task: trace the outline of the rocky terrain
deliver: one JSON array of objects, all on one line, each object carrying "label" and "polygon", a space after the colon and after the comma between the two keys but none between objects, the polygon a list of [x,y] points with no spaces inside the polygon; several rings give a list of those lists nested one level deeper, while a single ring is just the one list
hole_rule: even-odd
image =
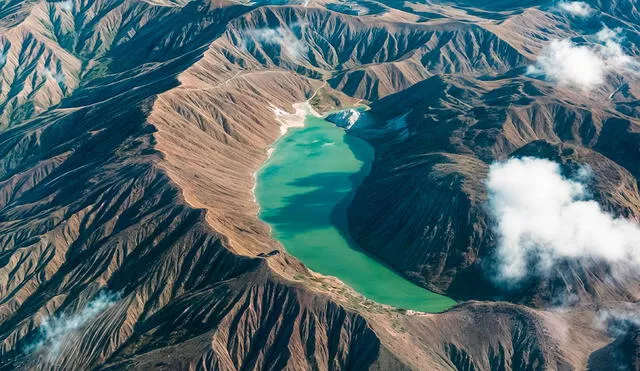
[{"label": "rocky terrain", "polygon": [[[544,277],[532,277],[514,290],[492,281],[489,265],[498,243],[486,205],[485,179],[493,162],[526,155],[555,160],[569,173],[578,171],[578,164],[588,164],[592,172],[589,189],[604,211],[640,222],[638,77],[636,67],[639,13],[634,0],[590,1],[591,18],[577,17],[550,1],[379,2],[375,1],[239,2],[220,0],[8,0],[0,3],[0,369],[136,369],[249,370],[257,369],[486,370],[606,369],[612,365],[638,369],[638,321],[629,307],[639,299],[637,274],[611,275],[609,265],[596,259],[569,260]],[[254,174],[267,157],[267,149],[281,133],[281,115],[307,99],[320,112],[364,102],[371,107],[366,125],[354,125],[349,131],[368,140],[377,152],[371,173],[357,193],[349,211],[351,233],[361,246],[418,284],[461,300],[461,304],[441,314],[415,313],[371,303],[335,279],[311,272],[286,252],[270,237],[268,227],[258,219],[253,194]],[[603,57],[623,59],[589,92],[542,77],[529,69],[555,39],[605,45]],[[624,38],[596,39],[603,26],[624,33]]]}]

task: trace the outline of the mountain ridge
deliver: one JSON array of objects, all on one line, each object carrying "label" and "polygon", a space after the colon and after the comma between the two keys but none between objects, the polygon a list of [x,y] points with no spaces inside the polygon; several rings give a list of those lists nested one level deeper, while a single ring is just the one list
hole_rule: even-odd
[{"label": "mountain ridge", "polygon": [[[578,161],[593,165],[597,198],[608,210],[637,219],[638,202],[634,108],[635,80],[623,78],[630,90],[615,89],[616,80],[607,81],[597,97],[612,96],[612,105],[580,98],[579,92],[555,88],[548,82],[520,75],[544,46],[541,37],[569,37],[576,33],[565,29],[567,18],[536,8],[510,11],[496,20],[491,10],[473,12],[448,4],[428,4],[425,11],[392,4],[383,11],[358,18],[326,9],[329,3],[248,5],[219,1],[82,1],[63,2],[7,2],[0,10],[3,35],[20,34],[37,18],[42,28],[30,28],[34,42],[55,46],[43,54],[29,54],[33,67],[16,81],[2,69],[6,114],[0,122],[0,271],[7,279],[0,282],[0,367],[10,369],[277,369],[496,369],[580,369],[595,361],[601,349],[633,348],[633,336],[619,340],[592,324],[597,321],[597,306],[609,300],[631,301],[638,296],[633,280],[611,284],[602,270],[572,265],[563,279],[586,283],[575,309],[566,312],[548,306],[561,283],[533,282],[529,293],[509,295],[496,291],[478,270],[477,258],[487,256],[494,241],[481,207],[484,197],[482,177],[491,161],[514,155],[543,155],[567,164]],[[349,212],[352,231],[361,246],[421,285],[467,299],[495,298],[512,301],[467,301],[441,314],[409,313],[370,302],[334,278],[311,272],[279,246],[259,219],[252,195],[254,173],[267,157],[267,149],[282,132],[275,110],[293,111],[292,104],[309,100],[322,112],[368,100],[376,125],[351,132],[367,139],[377,150],[372,175],[358,192]],[[414,231],[453,225],[440,244],[408,232],[399,237],[416,244],[408,258],[400,248],[387,253],[389,231],[380,215],[397,214],[392,223],[402,223],[408,210],[416,217],[404,224]],[[61,336],[56,329],[89,308],[103,308]],[[7,63],[19,61],[22,51],[8,48]],[[626,152],[615,149],[616,136],[628,141]],[[426,11],[436,11],[444,18],[421,20]],[[516,31],[527,28],[534,37],[522,40]],[[47,66],[55,66],[46,81],[38,77]],[[105,296],[112,301],[96,307],[95,299]],[[257,256],[275,250],[281,253],[267,258]],[[371,228],[378,231],[378,241],[372,241]],[[436,204],[423,194],[438,195]],[[584,108],[596,102],[594,113]],[[469,287],[466,278],[481,286]]]}]

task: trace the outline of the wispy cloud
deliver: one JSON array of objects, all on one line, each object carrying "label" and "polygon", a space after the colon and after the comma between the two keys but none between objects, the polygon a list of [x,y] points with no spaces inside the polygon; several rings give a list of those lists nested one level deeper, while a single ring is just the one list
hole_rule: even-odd
[{"label": "wispy cloud", "polygon": [[550,80],[555,81],[559,84],[578,87],[585,90],[589,90],[603,83],[607,75],[613,72],[635,72],[638,68],[638,62],[633,58],[625,53],[620,43],[620,29],[611,30],[605,27],[595,35],[596,44],[586,45],[577,45],[569,40],[553,40],[541,53],[534,65],[529,66],[527,73],[531,75],[543,75]]},{"label": "wispy cloud", "polygon": [[640,227],[631,221],[616,217],[604,211],[596,201],[587,199],[589,195],[583,182],[590,175],[586,167],[573,180],[563,177],[559,164],[544,159],[522,158],[492,164],[486,182],[489,195],[488,210],[495,220],[494,231],[498,238],[497,254],[498,268],[498,281],[516,284],[529,274],[546,275],[559,260],[583,258],[591,258],[609,262],[614,268],[632,265],[640,268]]},{"label": "wispy cloud", "polygon": [[59,2],[60,8],[65,11],[67,11],[69,12],[73,10],[73,5],[74,5],[72,0],[64,0],[66,1]]},{"label": "wispy cloud", "polygon": [[55,361],[72,335],[95,318],[101,313],[116,303],[119,299],[121,295],[107,292],[101,292],[82,309],[76,313],[65,313],[59,316],[45,319],[39,327],[39,336],[35,343],[33,343],[26,347],[26,352],[33,352],[42,351],[48,361]]},{"label": "wispy cloud", "polygon": [[567,2],[561,2],[558,6],[561,10],[578,17],[589,17],[594,13],[594,9],[588,4],[582,1],[571,1]]},{"label": "wispy cloud", "polygon": [[59,84],[64,83],[66,79],[66,77],[63,71],[62,70],[54,71],[48,67],[44,69],[44,74],[43,72],[44,77],[48,79],[49,78],[53,79]]},{"label": "wispy cloud", "polygon": [[308,47],[305,42],[299,39],[294,32],[294,30],[299,29],[305,26],[301,23],[296,22],[291,24],[287,27],[265,28],[255,29],[246,31],[245,34],[256,41],[260,43],[280,46],[282,50],[292,58],[297,59],[303,58],[308,51]]},{"label": "wispy cloud", "polygon": [[640,327],[640,308],[636,305],[629,303],[620,303],[616,309],[605,309],[598,311],[596,318],[596,327],[609,332],[614,337],[622,336],[628,332],[631,327]]}]

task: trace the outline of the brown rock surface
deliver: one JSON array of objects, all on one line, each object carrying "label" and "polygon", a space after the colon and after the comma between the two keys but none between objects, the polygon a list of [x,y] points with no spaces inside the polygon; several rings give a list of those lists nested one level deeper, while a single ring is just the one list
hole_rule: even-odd
[{"label": "brown rock surface", "polygon": [[[281,130],[273,109],[292,111],[292,105],[309,99],[320,111],[364,100],[373,101],[373,114],[381,121],[406,113],[410,137],[382,128],[363,133],[378,151],[372,175],[358,194],[351,211],[353,231],[363,246],[420,284],[468,298],[494,295],[493,288],[460,283],[478,277],[477,262],[491,247],[492,239],[480,206],[485,196],[481,181],[489,162],[521,151],[591,164],[596,176],[597,197],[608,210],[638,219],[636,86],[632,80],[623,91],[606,84],[601,94],[614,97],[614,106],[583,100],[571,91],[557,93],[547,84],[513,73],[524,68],[543,44],[532,38],[569,36],[564,18],[534,7],[511,10],[502,15],[444,4],[410,8],[391,3],[361,18],[328,10],[329,2],[269,6],[221,1],[124,0],[8,1],[0,4],[1,83],[0,92],[0,369],[324,369],[582,369],[608,358],[591,354],[621,340],[631,362],[636,362],[633,332],[620,340],[594,326],[594,301],[637,299],[637,281],[606,283],[599,271],[570,271],[567,280],[584,280],[583,306],[570,311],[548,310],[504,302],[466,302],[442,314],[409,313],[372,303],[334,279],[312,273],[286,252],[264,259],[255,255],[280,248],[259,220],[252,196],[253,175]],[[530,293],[507,298],[540,306],[548,302],[549,283],[538,282]],[[386,249],[391,238],[409,246],[403,251]],[[382,221],[371,199],[395,217]],[[255,33],[271,29],[288,44]],[[631,23],[634,14],[616,15]],[[366,221],[376,234],[361,229]],[[416,186],[398,189],[399,182]],[[531,37],[518,36],[524,28]]]}]

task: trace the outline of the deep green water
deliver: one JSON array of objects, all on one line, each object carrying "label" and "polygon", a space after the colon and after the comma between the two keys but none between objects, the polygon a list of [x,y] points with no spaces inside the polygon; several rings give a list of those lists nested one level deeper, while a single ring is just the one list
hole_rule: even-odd
[{"label": "deep green water", "polygon": [[270,158],[257,175],[256,197],[261,207],[260,218],[271,225],[273,236],[283,244],[287,251],[298,258],[311,269],[320,273],[337,277],[371,300],[401,308],[430,312],[440,312],[456,304],[452,299],[426,290],[412,283],[357,248],[348,233],[346,212],[354,191],[368,173],[373,159],[373,149],[368,143],[319,118],[308,116],[304,128],[292,128],[274,146],[274,150]]}]

